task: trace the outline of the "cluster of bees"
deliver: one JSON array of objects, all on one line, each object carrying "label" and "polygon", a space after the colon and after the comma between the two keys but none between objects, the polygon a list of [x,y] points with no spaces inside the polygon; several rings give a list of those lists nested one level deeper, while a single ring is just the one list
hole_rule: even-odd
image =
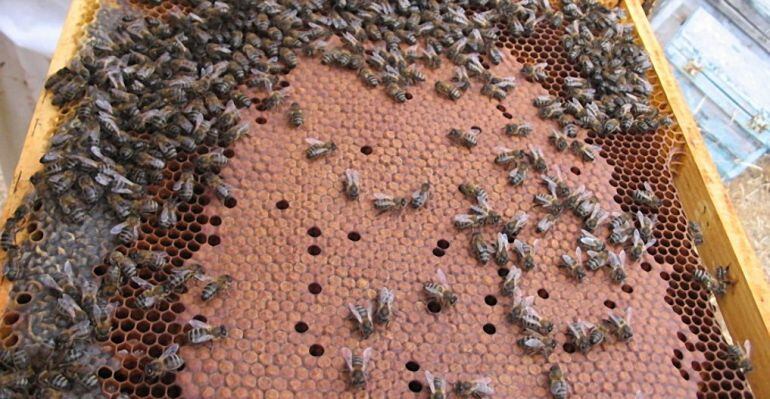
[{"label": "cluster of bees", "polygon": [[[122,13],[110,30],[97,31],[69,66],[56,72],[46,83],[54,105],[74,109],[53,134],[49,151],[40,159],[44,169],[32,176],[37,198],[69,224],[82,225],[99,206],[105,206],[117,223],[110,229],[116,243],[130,249],[107,251],[107,271],[98,283],[62,261],[55,274],[33,274],[19,266],[29,254],[19,251],[14,239],[24,224],[27,203],[5,224],[0,241],[9,256],[4,275],[11,281],[33,280],[43,286],[58,315],[59,339],[53,343],[57,353],[43,372],[33,376],[24,347],[0,353],[0,389],[5,397],[58,397],[78,386],[90,389],[99,385],[92,370],[72,361],[94,339],[104,339],[111,329],[111,297],[126,283],[141,289],[133,306],[145,310],[169,299],[193,279],[208,281],[200,297],[206,301],[232,283],[230,276],[208,278],[197,264],[175,269],[163,283],[153,284],[137,276],[143,269],[164,270],[165,255],[133,249],[142,222],[166,230],[177,225],[177,205],[191,200],[200,185],[224,202],[232,199],[232,189],[217,175],[228,162],[223,150],[249,133],[250,125],[240,120],[239,110],[254,105],[262,111],[279,108],[289,95],[280,78],[298,65],[299,55],[320,56],[322,64],[353,71],[367,87],[381,86],[389,97],[401,104],[409,99],[408,87],[427,80],[419,65],[436,70],[445,58],[456,66],[451,77],[432,84],[437,94],[455,102],[470,88],[472,79],[481,84],[481,94],[500,101],[516,86],[515,78],[493,76],[486,63],[502,63],[502,53],[495,47],[501,23],[512,36],[528,36],[539,23],[567,27],[563,42],[570,59],[578,64],[585,77],[565,79],[568,99],[538,98],[541,118],[558,119],[564,131],[552,133],[552,143],[561,151],[568,147],[584,161],[594,160],[596,150],[575,139],[570,145],[564,136],[574,139],[577,125],[604,134],[651,131],[671,121],[649,105],[650,84],[643,78],[650,62],[634,42],[630,28],[619,23],[622,13],[605,9],[594,0],[564,1],[560,10],[553,9],[547,0],[463,0],[455,2],[420,1],[298,0],[188,0],[189,12],[171,10],[161,19]],[[543,235],[563,210],[570,209],[583,219],[584,229],[576,251],[586,250],[590,270],[610,265],[614,281],[622,281],[623,252],[615,255],[592,232],[605,218],[592,195],[580,188],[573,190],[563,184],[558,172],[550,177],[541,152],[531,147],[528,153],[505,151],[497,157],[510,168],[509,181],[518,186],[530,167],[542,174],[549,192],[536,196],[535,203],[548,213],[536,229]],[[495,242],[488,245],[479,229],[502,224],[502,217],[489,206],[484,189],[466,183],[459,189],[476,203],[453,221],[457,227],[474,230],[471,247],[478,262],[508,263],[508,244],[512,242],[519,263],[524,271],[533,269],[537,240],[531,246],[515,238],[529,219],[525,213],[504,224]],[[522,271],[514,266],[502,284],[504,293],[515,298],[510,320],[529,332],[518,343],[528,353],[544,353],[550,346],[546,322],[540,319],[529,298],[521,298],[516,285]],[[611,244],[622,245],[636,261],[651,240],[642,222],[619,216],[611,219]],[[613,334],[621,341],[631,339],[629,320],[612,315],[596,328],[584,321],[569,328],[576,346],[594,343],[598,332]],[[159,200],[149,195],[148,187],[162,183],[168,163],[182,153],[193,154],[194,164],[173,183],[173,195]],[[425,206],[431,187],[427,182],[409,197],[376,194],[372,204],[381,213]],[[387,324],[395,295],[385,288],[378,294],[377,309],[351,305],[351,315],[362,326],[371,322]],[[148,359],[144,370],[149,380],[176,370],[184,363],[174,343],[158,358]],[[430,300],[448,308],[459,300],[439,270],[438,281],[425,283],[424,290]],[[225,326],[211,326],[193,320],[183,343],[198,344],[227,335]],[[351,386],[364,387],[370,349],[357,356],[344,349]],[[493,394],[488,379],[456,382],[452,389],[458,397],[484,397]],[[548,370],[552,396],[565,399],[570,389],[558,364]],[[336,151],[334,142],[308,138],[307,159],[318,159]],[[348,199],[357,199],[361,190],[359,172],[345,170],[342,190]],[[696,279],[717,294],[730,282],[725,273],[712,277],[703,271]],[[426,373],[432,399],[449,396],[445,380]],[[448,138],[470,149],[478,143],[475,133],[452,130]],[[548,77],[545,64],[524,65],[524,78],[540,82]],[[581,253],[563,256],[563,267],[580,281]],[[287,122],[293,127],[303,126],[305,115],[298,102],[289,104]],[[650,207],[657,199],[651,190],[639,189],[634,200]],[[509,135],[527,136],[527,126],[514,124],[504,127]],[[237,89],[240,85],[264,94],[257,103]],[[744,360],[744,351],[731,347],[731,357]],[[466,12],[469,6],[480,6],[484,12]],[[215,149],[199,154],[204,145]]]}]

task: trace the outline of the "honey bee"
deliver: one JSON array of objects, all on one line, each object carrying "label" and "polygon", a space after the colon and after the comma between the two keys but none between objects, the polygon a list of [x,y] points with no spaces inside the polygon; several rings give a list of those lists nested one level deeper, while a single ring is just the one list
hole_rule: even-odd
[{"label": "honey bee", "polygon": [[164,350],[162,354],[156,359],[151,360],[145,367],[145,375],[148,380],[155,380],[163,375],[167,373],[176,371],[184,365],[184,361],[177,353],[179,349],[179,344],[172,344]]},{"label": "honey bee", "polygon": [[374,331],[374,326],[372,318],[373,314],[373,307],[370,302],[366,307],[360,305],[348,304],[348,307],[350,311],[350,319],[356,321],[356,325],[363,339],[369,338]]},{"label": "honey bee", "polygon": [[131,259],[138,265],[143,267],[147,267],[154,271],[161,269],[165,265],[167,261],[165,252],[161,251],[138,250],[130,254]]},{"label": "honey bee", "polygon": [[360,176],[358,171],[351,169],[347,169],[344,174],[343,187],[343,191],[348,199],[353,200],[357,200],[359,196],[360,192]]},{"label": "honey bee", "polygon": [[629,342],[633,337],[633,331],[631,327],[632,313],[632,308],[629,307],[626,311],[626,316],[625,318],[615,315],[611,312],[608,313],[608,318],[602,321],[603,328],[622,342]]},{"label": "honey bee", "polygon": [[368,377],[367,365],[372,355],[372,348],[365,348],[361,356],[353,355],[350,349],[345,347],[340,350],[347,367],[348,379],[348,384],[352,389],[359,390],[365,389]]},{"label": "honey bee", "polygon": [[176,181],[172,187],[172,191],[176,192],[177,197],[184,201],[190,201],[194,193],[194,175],[192,171],[185,171],[181,173],[179,180]]},{"label": "honey bee", "polygon": [[57,313],[69,321],[75,323],[87,319],[87,314],[83,310],[71,296],[62,292],[60,297],[57,300],[55,308]]},{"label": "honey bee", "polygon": [[306,141],[309,146],[306,150],[306,158],[310,160],[318,159],[332,154],[337,148],[336,144],[331,141],[326,142],[319,140],[315,138],[306,138]]},{"label": "honey bee", "polygon": [[515,123],[509,123],[504,126],[504,133],[509,136],[516,137],[528,137],[532,131],[532,127],[528,123],[519,122]]},{"label": "honey bee", "polygon": [[490,397],[494,394],[494,390],[491,387],[492,379],[485,377],[484,378],[480,378],[469,381],[459,381],[454,384],[453,392],[460,398],[470,398],[481,399]]},{"label": "honey bee", "polygon": [[431,372],[426,370],[425,375],[426,380],[430,389],[430,395],[429,399],[446,399],[448,396],[447,387],[447,383],[445,379],[438,376],[434,376]]},{"label": "honey bee", "polygon": [[548,66],[547,63],[542,63],[534,64],[525,63],[521,71],[525,78],[527,80],[531,82],[542,82],[548,78],[545,68]]},{"label": "honey bee", "polygon": [[370,87],[375,87],[380,84],[380,80],[373,70],[367,67],[359,69],[358,75],[363,82]]},{"label": "honey bee", "polygon": [[741,348],[740,344],[734,344],[728,345],[726,352],[727,352],[727,357],[731,362],[735,363],[737,369],[746,374],[753,370],[753,366],[750,360],[751,350],[751,344],[749,340],[745,340],[743,344],[743,348]]},{"label": "honey bee", "polygon": [[598,252],[604,251],[606,247],[605,243],[597,237],[591,233],[583,229],[581,231],[581,235],[578,240],[578,246],[584,250],[592,250]]},{"label": "honey bee", "polygon": [[0,233],[0,248],[6,252],[12,249],[17,249],[18,247],[16,240],[16,236],[19,230],[18,223],[15,219],[9,218],[6,222],[3,227],[2,233]]},{"label": "honey bee", "polygon": [[567,399],[571,390],[570,386],[565,377],[563,372],[558,364],[551,365],[548,375],[549,391],[554,399]]},{"label": "honey bee", "polygon": [[562,133],[555,129],[551,129],[551,132],[548,137],[549,142],[553,145],[558,152],[562,152],[567,149],[568,145],[567,137],[562,134]]},{"label": "honey bee", "polygon": [[477,231],[472,234],[471,239],[471,246],[470,251],[472,256],[481,264],[485,264],[491,259],[492,251],[488,244],[484,238],[482,232]]},{"label": "honey bee", "polygon": [[604,341],[604,332],[592,324],[581,320],[577,320],[567,326],[568,328],[566,334],[570,343],[574,345],[577,350],[586,355],[590,350]]},{"label": "honey bee", "polygon": [[[25,390],[30,385],[30,381],[34,376],[34,371],[30,368],[23,370],[16,370],[0,375],[0,387],[18,390]],[[24,397],[22,396],[10,396],[11,398],[18,397]]]},{"label": "honey bee", "polygon": [[126,220],[119,224],[111,228],[110,233],[113,235],[115,235],[119,243],[126,245],[133,243],[138,237],[138,233],[140,221],[139,217],[133,216],[129,216]]},{"label": "honey bee", "polygon": [[151,309],[159,302],[165,300],[171,292],[166,285],[154,285],[137,276],[133,276],[130,280],[139,286],[139,287],[145,289],[136,297],[136,305],[141,309]]},{"label": "honey bee", "polygon": [[223,274],[216,278],[211,280],[203,289],[201,293],[201,300],[205,302],[213,299],[216,295],[229,289],[234,279],[229,274]]},{"label": "honey bee", "polygon": [[535,205],[544,208],[550,215],[556,216],[561,213],[563,208],[561,202],[558,197],[555,191],[555,187],[550,187],[550,193],[538,193],[533,196],[533,201]]},{"label": "honey bee", "polygon": [[529,147],[529,153],[527,153],[531,164],[532,164],[533,168],[539,172],[543,173],[547,172],[548,167],[544,157],[541,149],[530,144]]},{"label": "honey bee", "polygon": [[509,270],[502,284],[501,289],[501,295],[506,296],[513,296],[518,288],[519,281],[521,277],[522,271],[518,267],[514,265]]},{"label": "honey bee", "polygon": [[456,84],[458,89],[464,92],[465,91],[470,88],[471,83],[465,67],[463,66],[458,66],[454,71],[453,78],[452,76],[452,81]]},{"label": "honey bee", "polygon": [[528,176],[527,172],[529,168],[528,164],[521,162],[519,162],[516,166],[510,170],[507,176],[507,180],[510,185],[514,186],[518,186],[522,184],[526,180]]},{"label": "honey bee", "polygon": [[523,212],[519,212],[508,222],[504,226],[502,232],[510,239],[515,239],[527,224],[529,219],[529,215]]},{"label": "honey bee", "polygon": [[557,216],[550,214],[546,214],[536,225],[535,231],[540,234],[546,233],[553,225],[557,221]]},{"label": "honey bee", "polygon": [[110,265],[119,269],[120,269],[120,273],[124,279],[129,280],[136,275],[136,263],[129,257],[125,255],[119,251],[111,251],[109,258]]},{"label": "honey bee", "polygon": [[441,269],[437,269],[436,274],[437,282],[430,281],[424,284],[423,289],[429,300],[434,301],[440,305],[442,309],[454,306],[458,300],[458,296],[451,289],[447,281],[446,275],[444,273]]},{"label": "honey bee", "polygon": [[421,208],[425,205],[429,198],[429,196],[431,185],[429,182],[424,182],[421,186],[419,190],[415,191],[412,195],[410,203],[411,207],[415,209]]},{"label": "honey bee", "polygon": [[590,215],[584,220],[583,227],[586,231],[592,232],[600,225],[601,225],[606,218],[608,213],[604,212],[597,204],[593,209]]},{"label": "honey bee", "polygon": [[631,243],[629,247],[629,255],[632,261],[638,261],[646,250],[655,244],[656,240],[654,238],[646,242],[642,240],[639,230],[634,230]]},{"label": "honey bee", "polygon": [[393,307],[395,299],[395,294],[389,289],[384,287],[379,290],[377,298],[377,305],[374,314],[374,319],[375,323],[387,326],[393,318]]},{"label": "honey bee", "polygon": [[[569,122],[565,120],[564,122],[562,133],[568,137],[573,139],[577,137],[578,133],[578,127],[573,123],[569,123]],[[571,150],[575,144],[571,144],[570,146]],[[595,158],[595,155],[592,157]],[[576,144],[579,145],[581,144]]]},{"label": "honey bee", "polygon": [[637,204],[649,207],[653,209],[657,209],[661,205],[662,201],[655,194],[649,182],[643,182],[643,189],[637,189],[632,192],[632,198]]},{"label": "honey bee", "polygon": [[[500,223],[502,219],[501,215],[490,207],[489,204],[484,201],[480,201],[477,205],[472,205],[470,208],[471,215],[471,220],[475,222],[474,226],[489,225],[496,225]],[[457,216],[455,220],[457,223]]]},{"label": "honey bee", "polygon": [[557,341],[550,337],[545,337],[536,333],[532,333],[517,340],[516,342],[518,346],[524,350],[524,354],[531,355],[541,354],[547,360],[558,344]]},{"label": "honey bee", "polygon": [[375,193],[373,202],[374,208],[378,211],[378,215],[388,212],[398,212],[402,210],[408,204],[409,200],[406,198],[397,198],[387,194],[379,193]]},{"label": "honey bee", "polygon": [[509,247],[509,243],[508,238],[504,233],[498,233],[497,239],[493,247],[494,249],[494,256],[495,262],[498,266],[502,266],[506,265],[509,259],[508,251]]},{"label": "honey bee", "polygon": [[506,167],[510,167],[516,165],[521,159],[525,157],[524,151],[518,150],[513,150],[508,148],[502,147],[497,147],[496,150],[498,153],[494,160],[495,164],[500,165]]},{"label": "honey bee", "polygon": [[532,246],[529,245],[520,240],[516,239],[513,244],[514,244],[514,251],[517,255],[522,268],[525,272],[534,269],[535,265],[534,255],[536,252],[539,245],[539,238],[534,241]]},{"label": "honey bee", "polygon": [[113,302],[102,306],[97,303],[94,303],[89,310],[91,322],[93,323],[93,330],[95,338],[101,341],[106,340],[112,328],[112,320],[111,318],[112,314],[117,307],[117,303]]},{"label": "honey bee", "polygon": [[579,246],[576,250],[575,258],[571,257],[570,255],[564,254],[561,255],[561,260],[558,266],[563,269],[567,272],[569,276],[576,280],[578,283],[582,282],[585,277],[585,270],[582,263],[582,250]]},{"label": "honey bee", "polygon": [[488,195],[484,189],[474,184],[468,183],[463,183],[458,186],[459,191],[467,198],[479,202],[486,202],[488,199]]},{"label": "honey bee", "polygon": [[270,110],[275,108],[281,105],[285,100],[288,94],[283,90],[274,90],[265,98],[262,101],[260,109],[266,110]]},{"label": "honey bee", "polygon": [[617,284],[621,284],[626,280],[627,274],[625,268],[625,262],[626,258],[625,251],[621,250],[620,254],[616,254],[613,252],[608,252],[608,261],[607,263],[610,269],[610,278],[612,282]]},{"label": "honey bee", "polygon": [[93,204],[97,202],[102,196],[104,194],[104,190],[99,186],[96,183],[92,177],[86,174],[83,174],[78,177],[77,181],[78,187],[81,192],[81,198],[88,204]]},{"label": "honey bee", "polygon": [[194,277],[199,280],[203,280],[204,272],[202,265],[195,263],[190,265],[186,265],[181,268],[174,269],[166,283],[167,287],[171,290],[175,290],[183,286]]},{"label": "honey bee", "polygon": [[407,98],[406,92],[398,83],[392,82],[387,85],[385,89],[388,96],[398,103],[402,103],[406,102]]},{"label": "honey bee", "polygon": [[578,215],[577,209],[581,204],[587,201],[590,197],[586,190],[584,185],[580,185],[577,189],[571,191],[569,195],[564,199],[563,204],[564,209],[572,209],[574,214]]},{"label": "honey bee", "polygon": [[220,168],[224,167],[228,163],[228,159],[223,153],[222,148],[199,156],[198,157],[195,162],[196,168],[201,171],[209,171],[215,168]]},{"label": "honey bee", "polygon": [[457,129],[452,128],[446,136],[454,143],[467,148],[471,149],[477,145],[478,140],[477,133],[473,131],[465,132]]},{"label": "honey bee", "polygon": [[173,199],[169,199],[164,202],[162,207],[161,212],[157,219],[158,226],[164,229],[167,229],[177,224],[178,219],[176,211],[177,205],[177,201]]},{"label": "honey bee", "polygon": [[606,251],[598,251],[588,250],[587,252],[588,258],[585,264],[588,270],[595,271],[605,266],[608,262],[609,252],[605,250]]},{"label": "honey bee", "polygon": [[[564,179],[561,170],[561,169],[558,165],[554,168],[555,170],[555,175],[551,176],[543,174],[541,176],[542,181],[546,186],[549,192],[553,194],[558,198],[569,197],[572,191],[571,189]],[[566,207],[563,203],[562,208]]]},{"label": "honey bee", "polygon": [[223,325],[217,326],[212,326],[196,319],[191,319],[189,322],[191,329],[186,333],[185,338],[187,343],[195,345],[213,341],[213,340],[227,337],[228,333],[227,327]]},{"label": "honey bee", "polygon": [[288,119],[291,126],[297,128],[303,125],[304,121],[304,113],[300,106],[298,102],[293,102],[290,106],[288,113]]},{"label": "honey bee", "polygon": [[574,140],[570,145],[571,152],[576,155],[584,162],[593,162],[596,158],[597,154],[601,149],[600,147],[586,144],[582,141],[578,140]]},{"label": "honey bee", "polygon": [[438,80],[435,84],[434,88],[437,93],[441,96],[449,99],[453,101],[457,101],[461,97],[463,92],[457,87],[451,83]]},{"label": "honey bee", "polygon": [[697,246],[703,245],[704,240],[703,233],[700,224],[692,220],[688,222],[688,231],[693,239],[693,243]]}]

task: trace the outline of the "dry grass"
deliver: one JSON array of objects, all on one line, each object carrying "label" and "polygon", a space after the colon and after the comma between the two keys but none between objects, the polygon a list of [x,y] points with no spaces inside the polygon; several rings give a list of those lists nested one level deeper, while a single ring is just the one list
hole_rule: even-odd
[{"label": "dry grass", "polygon": [[755,165],[751,165],[744,173],[726,185],[737,213],[740,219],[764,269],[766,277],[770,280],[770,156],[764,156]]}]

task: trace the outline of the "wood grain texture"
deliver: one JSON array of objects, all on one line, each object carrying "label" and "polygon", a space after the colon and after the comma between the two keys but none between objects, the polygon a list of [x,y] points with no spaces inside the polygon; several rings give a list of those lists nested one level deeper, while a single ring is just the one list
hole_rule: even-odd
[{"label": "wood grain texture", "polygon": [[734,341],[742,342],[747,339],[752,342],[752,359],[755,370],[748,377],[756,398],[770,398],[770,340],[770,291],[759,262],[738,218],[692,114],[687,105],[671,72],[663,50],[657,40],[638,0],[623,0],[644,46],[650,55],[654,69],[684,137],[686,154],[675,182],[682,203],[688,216],[702,222],[705,243],[697,249],[705,264],[712,272],[716,265],[730,265],[731,275],[739,281],[718,303]]}]

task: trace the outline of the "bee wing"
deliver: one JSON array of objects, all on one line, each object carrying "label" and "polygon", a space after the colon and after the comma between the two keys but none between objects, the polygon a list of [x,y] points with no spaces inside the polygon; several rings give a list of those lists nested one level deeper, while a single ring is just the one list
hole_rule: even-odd
[{"label": "bee wing", "polygon": [[653,190],[649,182],[644,182],[643,185],[646,191],[653,192]]},{"label": "bee wing", "polygon": [[67,277],[70,281],[75,281],[75,277],[70,260],[66,261],[63,267],[63,271]]},{"label": "bee wing", "polygon": [[652,239],[646,243],[645,242],[644,248],[645,250],[649,248],[656,243],[656,239],[654,238]]},{"label": "bee wing", "polygon": [[582,264],[582,249],[579,247],[577,247],[575,252],[576,256],[576,258],[575,260],[580,264]]},{"label": "bee wing", "polygon": [[372,354],[372,347],[368,347],[363,351],[362,356],[362,370],[365,371],[368,363],[371,358]]},{"label": "bee wing", "polygon": [[42,284],[48,288],[49,288],[57,292],[62,292],[63,290],[55,280],[48,274],[42,274],[39,279]]},{"label": "bee wing", "polygon": [[507,283],[513,281],[515,282],[519,280],[522,273],[521,269],[515,266],[512,266],[509,270],[506,276],[505,282]]},{"label": "bee wing", "polygon": [[312,146],[319,145],[323,145],[324,143],[324,142],[316,138],[309,137],[305,139],[306,143]]},{"label": "bee wing", "polygon": [[633,308],[629,306],[626,311],[626,317],[625,319],[626,323],[630,325],[632,320],[633,312]]},{"label": "bee wing", "polygon": [[66,310],[69,316],[74,319],[77,315],[77,312],[82,310],[79,305],[75,302],[73,298],[66,294],[62,294],[62,297],[57,300],[61,307]]},{"label": "bee wing", "polygon": [[519,239],[515,239],[513,244],[516,251],[520,254],[524,254],[526,249],[526,245],[521,241]]},{"label": "bee wing", "polygon": [[442,269],[438,268],[436,272],[436,276],[438,280],[439,283],[443,285],[448,286],[447,278],[445,274]]},{"label": "bee wing", "polygon": [[137,276],[133,276],[130,281],[132,281],[138,285],[143,288],[148,289],[154,288],[154,286],[150,283],[143,279]]},{"label": "bee wing", "polygon": [[743,344],[744,352],[746,356],[746,358],[749,358],[750,356],[751,350],[752,348],[751,343],[748,339],[746,340],[745,340]]},{"label": "bee wing", "polygon": [[360,314],[356,308],[354,304],[349,303],[348,306],[348,308],[353,316],[359,323],[363,323],[363,320]]},{"label": "bee wing", "polygon": [[373,309],[374,306],[372,302],[369,302],[366,307],[367,313],[367,318],[370,322],[372,321]]},{"label": "bee wing", "polygon": [[497,242],[497,247],[498,251],[507,251],[509,246],[508,238],[506,234],[502,233],[498,233]]},{"label": "bee wing", "polygon": [[190,326],[194,328],[198,328],[207,329],[211,327],[210,325],[206,323],[196,319],[191,319],[189,322]]},{"label": "bee wing", "polygon": [[526,296],[528,297],[524,297],[521,301],[521,306],[525,308],[531,308],[534,304],[534,296]]},{"label": "bee wing", "polygon": [[378,294],[378,302],[381,304],[389,303],[393,301],[395,297],[393,293],[390,289],[386,288],[382,287],[384,288],[381,288]]},{"label": "bee wing", "polygon": [[110,234],[115,235],[119,234],[127,225],[128,227],[128,223],[129,222],[125,221],[112,227],[110,231]]},{"label": "bee wing", "polygon": [[177,353],[179,349],[179,345],[175,343],[171,345],[165,349],[160,357],[162,359]]},{"label": "bee wing", "polygon": [[351,169],[347,169],[345,172],[346,180],[347,180],[352,183],[357,185],[359,183],[360,177],[359,172],[355,170]]},{"label": "bee wing", "polygon": [[490,395],[494,393],[494,391],[491,386],[492,380],[488,377],[483,377],[485,378],[480,378],[473,381],[475,385],[475,390],[480,393]]},{"label": "bee wing", "polygon": [[351,351],[348,347],[344,347],[340,349],[341,354],[346,363],[349,370],[353,370],[353,366],[352,361],[353,356]]},{"label": "bee wing", "polygon": [[531,250],[533,254],[537,252],[537,250],[539,247],[540,239],[535,239],[533,243],[532,248]]},{"label": "bee wing", "polygon": [[377,192],[379,193],[373,193],[374,198],[378,200],[387,200],[392,199],[392,196],[391,196],[387,194]]},{"label": "bee wing", "polygon": [[621,265],[625,265],[626,259],[626,254],[625,250],[621,250],[618,256],[618,260]]},{"label": "bee wing", "polygon": [[634,242],[638,242],[642,240],[641,239],[640,234],[638,229],[635,229],[633,233],[633,240]]},{"label": "bee wing", "polygon": [[426,380],[429,386],[431,393],[435,393],[436,389],[435,388],[434,381],[434,377],[430,371],[427,370],[424,372]]}]

